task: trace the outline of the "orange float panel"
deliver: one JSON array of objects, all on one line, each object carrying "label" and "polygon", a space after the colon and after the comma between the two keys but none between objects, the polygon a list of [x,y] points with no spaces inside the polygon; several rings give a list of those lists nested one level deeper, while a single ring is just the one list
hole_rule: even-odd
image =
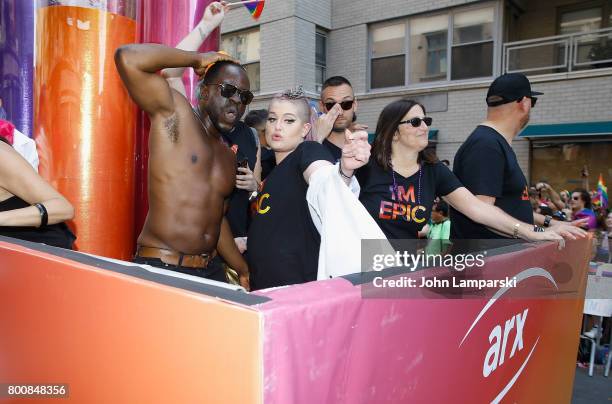
[{"label": "orange float panel", "polygon": [[35,138],[38,145],[41,163],[40,173],[75,206],[75,218],[71,226],[78,237],[76,245],[79,250],[114,258],[129,259],[133,253],[134,155],[135,108],[121,82],[114,64],[114,51],[119,45],[135,42],[136,22],[129,18],[97,9],[62,6],[38,8],[36,25],[35,124]]},{"label": "orange float panel", "polygon": [[[260,331],[261,315],[245,305],[227,303],[220,298],[198,293],[199,283],[180,279],[175,280],[175,287],[107,270],[59,256],[24,247],[32,244],[18,245],[0,241],[0,325],[0,382],[5,383],[65,383],[69,385],[69,398],[60,402],[95,403],[260,403],[262,398],[262,355]],[[104,266],[104,261],[93,260],[95,265]],[[232,293],[250,297],[244,293],[227,291],[229,297]],[[71,257],[83,255],[73,252],[66,252]],[[139,269],[121,266],[135,272]],[[62,251],[46,247],[50,251]]]}]

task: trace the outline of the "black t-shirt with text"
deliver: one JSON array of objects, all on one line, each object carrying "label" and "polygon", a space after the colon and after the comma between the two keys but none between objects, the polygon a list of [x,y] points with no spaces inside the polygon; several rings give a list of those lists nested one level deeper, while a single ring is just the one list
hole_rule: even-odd
[{"label": "black t-shirt with text", "polygon": [[418,237],[418,233],[427,223],[430,218],[433,202],[436,196],[445,196],[462,186],[449,169],[443,163],[423,163],[419,171],[407,178],[395,172],[396,188],[394,190],[393,175],[391,171],[385,171],[372,157],[367,165],[357,170],[356,174],[361,190],[359,199],[384,233],[388,239],[414,239]]},{"label": "black t-shirt with text", "polygon": [[[521,221],[533,224],[533,213],[529,199],[527,182],[512,148],[505,138],[494,129],[480,124],[470,135],[458,150],[454,160],[453,171],[462,184],[475,195],[484,195],[496,198],[495,205],[511,216]],[[456,210],[450,208],[451,225],[451,239],[495,239],[504,237],[492,232],[482,225],[473,221]]]},{"label": "black t-shirt with text", "polygon": [[273,169],[266,179],[255,203],[253,219],[248,233],[247,248],[252,290],[314,281],[317,276],[320,236],[311,219],[306,199],[308,185],[304,179],[303,174],[310,164],[319,160],[333,161],[328,151],[320,143],[307,141],[302,143]]},{"label": "black t-shirt with text", "polygon": [[328,149],[332,156],[334,160],[334,162],[336,162],[340,160],[342,156],[342,149],[331,142],[327,139],[325,139],[322,144]]},{"label": "black t-shirt with text", "polygon": [[[247,125],[242,122],[238,122],[231,132],[222,134],[224,139],[236,154],[237,163],[248,158],[248,164],[251,171],[255,169],[257,148],[253,131]],[[235,187],[229,199],[229,205],[226,215],[234,237],[242,237],[247,235],[249,220],[249,202],[248,200],[250,192]]]}]

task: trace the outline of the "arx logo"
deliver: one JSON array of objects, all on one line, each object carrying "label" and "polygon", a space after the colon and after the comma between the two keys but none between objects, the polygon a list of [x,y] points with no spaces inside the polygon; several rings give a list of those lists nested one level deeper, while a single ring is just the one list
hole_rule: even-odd
[{"label": "arx logo", "polygon": [[488,377],[499,366],[503,365],[506,358],[506,352],[509,340],[509,336],[514,329],[514,337],[511,350],[508,359],[515,355],[517,347],[519,351],[523,349],[523,331],[529,308],[505,321],[502,335],[502,325],[496,325],[491,332],[489,336],[489,342],[492,344],[487,353],[483,365],[483,376]]}]

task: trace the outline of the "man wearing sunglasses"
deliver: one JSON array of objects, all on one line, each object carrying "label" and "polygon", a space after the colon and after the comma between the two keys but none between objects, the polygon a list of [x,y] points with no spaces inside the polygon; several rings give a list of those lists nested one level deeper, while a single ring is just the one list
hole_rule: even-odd
[{"label": "man wearing sunglasses", "polygon": [[[456,153],[452,170],[464,186],[480,199],[487,203],[495,205],[519,221],[546,226],[567,226],[557,221],[552,221],[550,216],[545,216],[533,212],[530,201],[528,183],[520,167],[512,145],[513,140],[528,123],[531,109],[536,106],[537,96],[543,93],[532,91],[529,80],[523,74],[511,73],[496,78],[490,86],[486,98],[487,108],[487,119],[474,130]],[[506,238],[475,222],[451,207],[451,218],[453,222],[451,229],[451,238],[476,240],[485,239]]]},{"label": "man wearing sunglasses", "polygon": [[327,79],[324,83],[322,87],[319,104],[320,108],[324,113],[317,119],[314,130],[317,140],[327,147],[335,161],[340,160],[345,140],[345,132],[348,128],[352,131],[362,130],[366,130],[368,126],[354,123],[358,104],[353,91],[351,83],[345,78],[341,76],[334,76]]},{"label": "man wearing sunglasses", "polygon": [[[249,198],[255,196],[261,179],[261,153],[258,136],[246,124],[238,119],[244,114],[247,105],[252,101],[253,95],[249,89],[240,87],[236,82],[218,79],[224,75],[224,70],[235,68],[222,62],[211,66],[206,80],[201,80],[197,85],[197,94],[198,102],[205,102],[211,116],[218,118],[212,120],[221,125],[218,129],[225,143],[235,153],[237,165],[236,178],[236,185],[229,199],[226,217],[238,248],[242,253],[246,248],[246,239],[249,221]],[[207,38],[208,34],[221,24],[226,13],[229,9],[229,3],[224,1],[209,3],[200,22],[178,44],[176,48],[188,51],[196,51],[201,48]],[[167,80],[171,87],[183,94],[187,94],[183,82],[184,68],[164,69],[161,73]],[[231,117],[230,122],[225,121],[225,108],[236,109],[238,118]],[[222,98],[207,98],[208,91],[218,91]],[[221,259],[217,255],[212,263],[222,267]],[[220,101],[222,105],[217,105],[216,101]]]},{"label": "man wearing sunglasses", "polygon": [[[121,46],[115,53],[116,66],[123,82],[135,103],[148,114],[151,122],[149,137],[149,168],[148,175],[149,211],[139,238],[134,262],[152,265],[179,272],[221,281],[225,281],[225,271],[218,266],[209,264],[217,251],[239,274],[241,284],[248,289],[248,268],[234,241],[228,221],[224,217],[228,199],[234,190],[236,178],[236,157],[224,141],[223,134],[232,130],[251,98],[247,74],[241,66],[228,56],[217,52],[199,53],[152,44],[134,44]],[[170,87],[167,81],[158,72],[163,69],[191,67],[201,78],[198,105],[194,110],[184,95]]]}]

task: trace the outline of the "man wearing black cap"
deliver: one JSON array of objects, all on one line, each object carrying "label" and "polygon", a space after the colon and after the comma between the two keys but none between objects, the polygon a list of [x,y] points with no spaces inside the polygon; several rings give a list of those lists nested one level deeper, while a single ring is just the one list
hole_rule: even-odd
[{"label": "man wearing black cap", "polygon": [[[536,105],[536,96],[542,93],[532,91],[529,80],[522,74],[513,73],[503,75],[494,80],[489,88],[486,99],[488,107],[486,120],[476,128],[458,150],[454,160],[453,171],[460,181],[481,200],[497,206],[519,221],[534,224],[534,215],[530,202],[527,181],[518,163],[517,158],[512,148],[512,141],[528,123],[531,109]],[[475,222],[451,208],[451,216],[453,223],[451,230],[451,239],[487,239],[504,237]],[[549,226],[549,219],[544,223],[544,216],[535,222]]]}]

